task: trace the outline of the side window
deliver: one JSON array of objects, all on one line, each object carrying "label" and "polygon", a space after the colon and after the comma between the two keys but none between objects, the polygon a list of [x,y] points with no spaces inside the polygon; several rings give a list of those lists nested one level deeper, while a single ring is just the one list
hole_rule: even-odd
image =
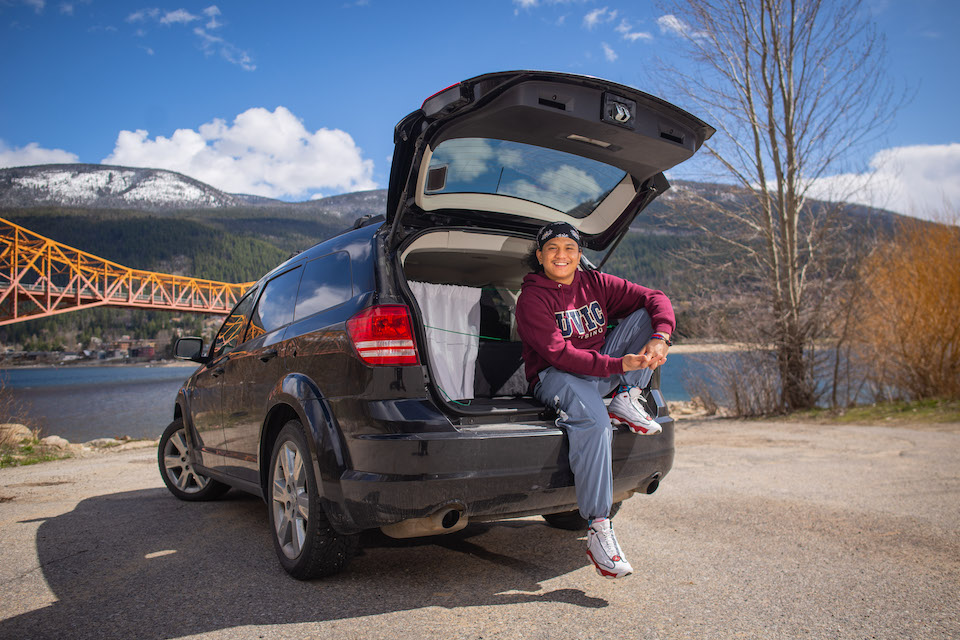
[{"label": "side window", "polygon": [[299,320],[310,315],[345,302],[352,297],[352,281],[350,257],[346,252],[336,252],[308,262],[305,266],[295,310],[295,319]]},{"label": "side window", "polygon": [[273,278],[266,284],[262,295],[251,317],[250,325],[247,332],[246,340],[252,339],[286,325],[293,321],[295,303],[302,269],[298,267]]},{"label": "side window", "polygon": [[255,289],[245,295],[224,322],[215,339],[211,357],[215,358],[232,351],[240,344],[240,337],[246,320],[256,297]]}]

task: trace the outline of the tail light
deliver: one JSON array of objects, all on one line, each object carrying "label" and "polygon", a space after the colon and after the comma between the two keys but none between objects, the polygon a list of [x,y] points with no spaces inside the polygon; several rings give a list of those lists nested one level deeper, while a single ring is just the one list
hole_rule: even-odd
[{"label": "tail light", "polygon": [[381,305],[367,308],[349,319],[346,324],[348,333],[360,357],[366,364],[377,366],[415,365],[419,363],[408,308],[401,305]]}]

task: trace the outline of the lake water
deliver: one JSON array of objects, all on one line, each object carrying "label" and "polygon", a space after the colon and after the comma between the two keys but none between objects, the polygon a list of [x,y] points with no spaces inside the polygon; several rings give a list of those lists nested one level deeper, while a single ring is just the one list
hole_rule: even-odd
[{"label": "lake water", "polygon": [[179,388],[197,367],[191,362],[190,366],[87,366],[16,368],[0,370],[6,388],[33,419],[39,422],[47,435],[59,435],[73,442],[84,442],[96,438],[126,435],[139,438],[157,438],[172,419],[175,398]]},{"label": "lake water", "polygon": [[[41,424],[46,435],[59,435],[73,442],[85,442],[96,438],[126,435],[137,438],[157,438],[172,419],[175,399],[179,388],[195,369],[197,365],[191,364],[172,366],[75,366],[1,369],[0,377],[18,402],[28,409],[27,413]],[[681,401],[690,399],[681,383],[687,367],[696,365],[681,354],[672,354],[661,372],[661,389],[667,401]]]}]

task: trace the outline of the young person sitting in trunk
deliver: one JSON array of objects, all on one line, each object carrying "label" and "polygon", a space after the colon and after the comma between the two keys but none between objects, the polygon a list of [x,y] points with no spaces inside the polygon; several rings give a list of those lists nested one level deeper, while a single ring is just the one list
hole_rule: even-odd
[{"label": "young person sitting in trunk", "polygon": [[[580,271],[580,235],[574,227],[561,221],[542,226],[537,238],[538,270],[525,276],[516,309],[517,328],[522,342],[526,376],[538,400],[558,410],[557,424],[568,434],[570,459],[580,513],[588,522],[587,554],[602,577],[620,578],[633,572],[617,542],[609,518],[612,502],[612,425],[626,425],[634,434],[653,435],[661,432],[661,426],[649,415],[640,400],[641,391],[648,383],[655,368],[665,362],[675,322],[673,308],[665,294],[599,271]],[[616,393],[608,408],[602,398],[615,389]],[[607,332],[608,321],[622,319],[616,328]]]}]

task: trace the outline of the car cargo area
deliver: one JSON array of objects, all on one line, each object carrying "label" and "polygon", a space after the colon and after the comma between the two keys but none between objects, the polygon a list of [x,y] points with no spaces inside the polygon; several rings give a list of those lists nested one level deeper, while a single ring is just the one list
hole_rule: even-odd
[{"label": "car cargo area", "polygon": [[421,233],[400,252],[400,259],[409,289],[417,304],[427,344],[418,344],[422,359],[428,364],[433,382],[444,399],[467,412],[495,409],[543,409],[541,405],[528,395],[514,313],[523,278],[530,270],[526,260],[532,246],[532,241],[507,235],[445,229]]}]

